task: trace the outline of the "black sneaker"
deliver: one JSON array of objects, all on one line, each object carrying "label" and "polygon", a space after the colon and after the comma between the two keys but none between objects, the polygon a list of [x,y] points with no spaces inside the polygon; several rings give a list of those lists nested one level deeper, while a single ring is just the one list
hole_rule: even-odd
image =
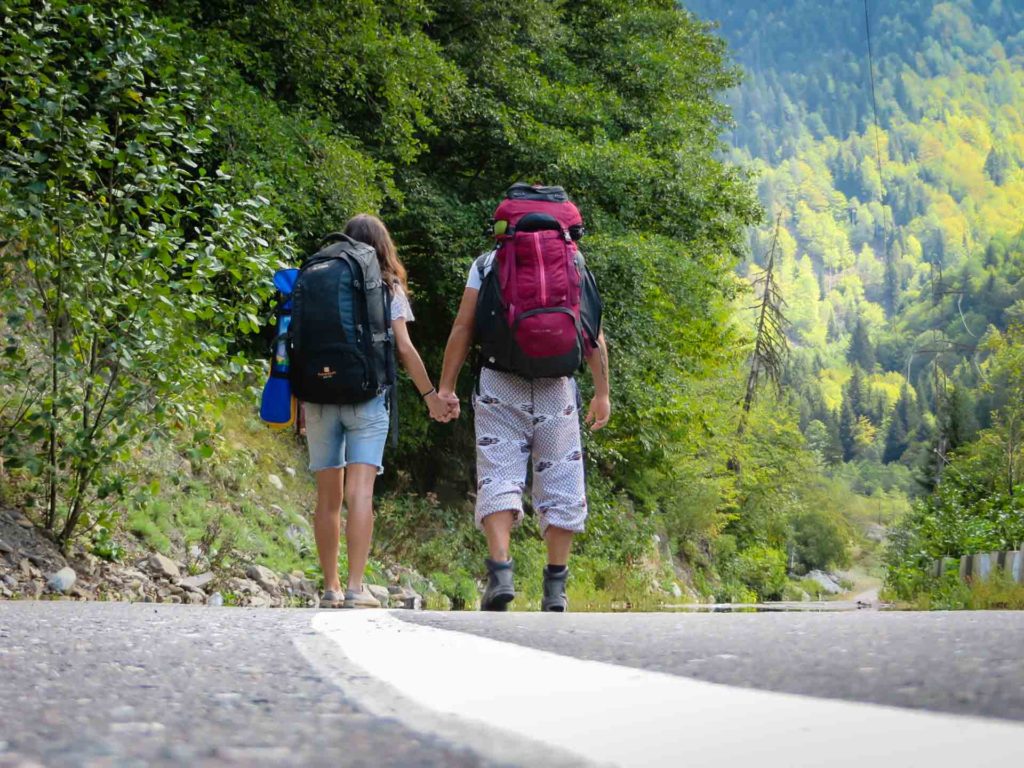
[{"label": "black sneaker", "polygon": [[566,612],[568,608],[568,602],[566,594],[566,584],[569,573],[568,568],[563,569],[558,573],[552,573],[545,566],[543,577],[543,595],[541,607],[541,611],[560,612]]},{"label": "black sneaker", "polygon": [[513,581],[513,563],[511,559],[505,562],[497,562],[490,559],[485,559],[488,571],[488,583],[481,602],[481,611],[505,611],[515,596]]}]

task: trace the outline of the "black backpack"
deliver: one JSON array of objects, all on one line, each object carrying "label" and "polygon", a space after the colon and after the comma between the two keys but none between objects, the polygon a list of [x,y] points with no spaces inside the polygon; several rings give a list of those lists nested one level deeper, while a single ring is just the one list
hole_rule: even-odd
[{"label": "black backpack", "polygon": [[394,343],[391,326],[391,294],[381,275],[378,259],[374,248],[340,233],[331,233],[322,240],[323,247],[302,265],[293,293],[292,318],[290,328],[290,379],[294,395],[304,402],[327,404],[357,404],[371,399],[395,384]]}]

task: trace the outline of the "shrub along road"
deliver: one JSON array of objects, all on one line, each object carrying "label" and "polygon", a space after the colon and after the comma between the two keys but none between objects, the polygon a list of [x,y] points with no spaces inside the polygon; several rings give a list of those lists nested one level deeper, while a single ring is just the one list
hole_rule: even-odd
[{"label": "shrub along road", "polygon": [[884,613],[674,615],[670,614],[447,614],[198,608],[180,605],[25,602],[0,603],[0,766],[179,765],[439,765],[541,764],[730,765],[756,758],[760,765],[839,765],[942,765],[1012,756],[1024,737],[1024,664],[1016,647],[1024,626],[1020,613],[906,614]]}]

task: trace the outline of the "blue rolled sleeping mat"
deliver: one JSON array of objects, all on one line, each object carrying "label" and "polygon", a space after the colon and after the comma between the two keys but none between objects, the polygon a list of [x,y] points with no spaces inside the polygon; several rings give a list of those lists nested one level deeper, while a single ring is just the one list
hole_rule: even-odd
[{"label": "blue rolled sleeping mat", "polygon": [[261,420],[273,429],[284,429],[293,426],[297,417],[298,403],[292,392],[289,376],[290,362],[288,353],[287,334],[290,326],[292,305],[291,296],[300,270],[294,268],[278,270],[274,275],[273,282],[279,293],[276,311],[276,333],[273,345],[269,375],[261,396],[260,413]]}]

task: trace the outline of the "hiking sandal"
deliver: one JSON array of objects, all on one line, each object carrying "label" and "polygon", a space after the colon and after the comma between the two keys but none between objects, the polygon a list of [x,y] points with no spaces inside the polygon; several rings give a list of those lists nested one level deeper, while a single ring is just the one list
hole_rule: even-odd
[{"label": "hiking sandal", "polygon": [[320,609],[339,608],[344,608],[345,596],[340,590],[325,590],[320,600],[319,605]]}]

